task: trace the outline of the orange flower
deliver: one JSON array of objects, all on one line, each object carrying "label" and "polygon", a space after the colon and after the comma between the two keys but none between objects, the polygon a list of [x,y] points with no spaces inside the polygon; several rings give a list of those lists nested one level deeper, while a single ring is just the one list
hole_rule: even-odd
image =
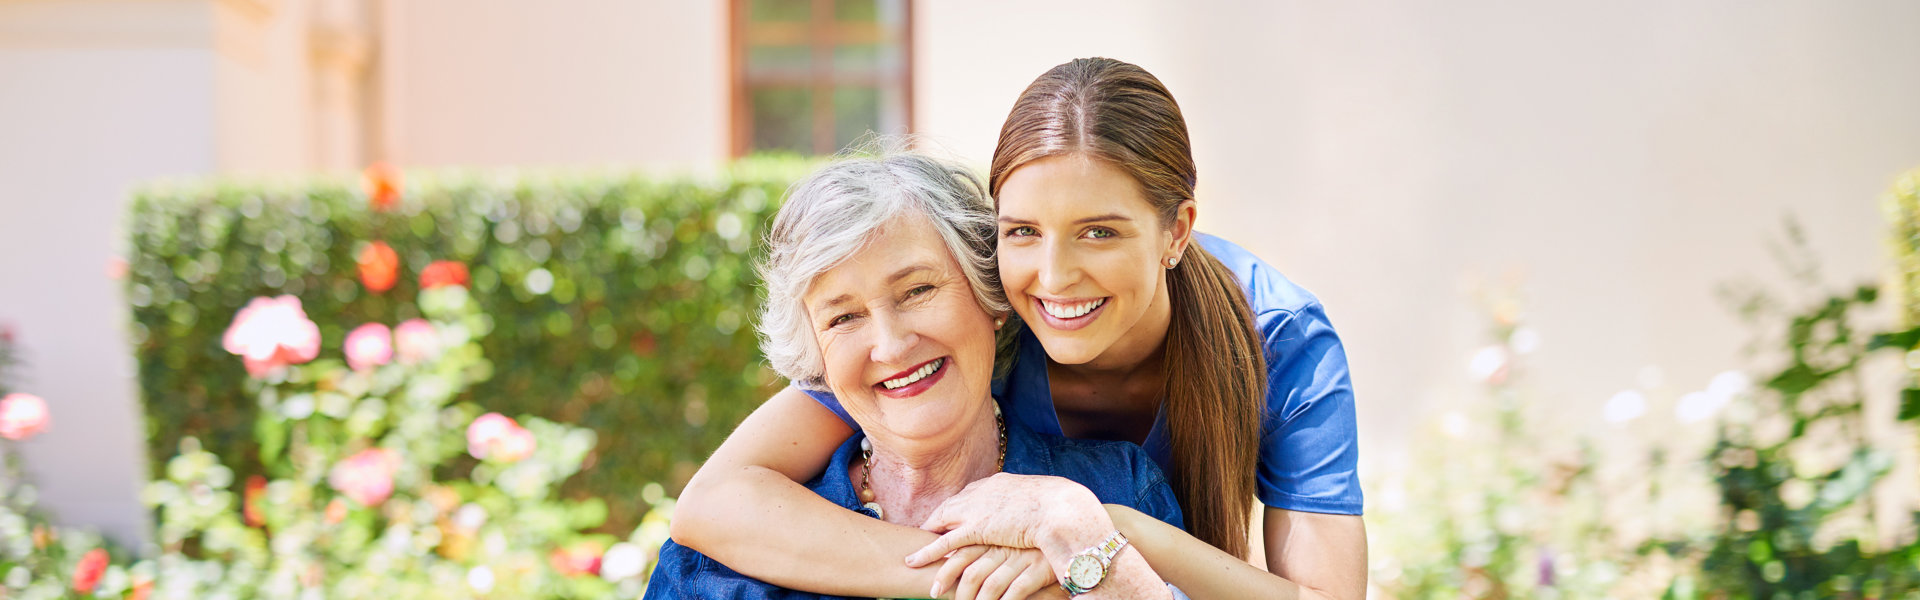
[{"label": "orange flower", "polygon": [[264,523],[263,510],[261,506],[267,487],[267,481],[262,475],[252,475],[248,480],[244,491],[243,516],[247,525],[253,527],[261,527]]},{"label": "orange flower", "polygon": [[136,582],[124,600],[147,600],[152,590],[153,584],[153,580],[145,580]]},{"label": "orange flower", "polygon": [[90,594],[97,585],[109,563],[109,556],[105,550],[97,548],[86,553],[76,565],[73,577],[73,590],[79,594]]},{"label": "orange flower", "polygon": [[401,199],[401,172],[396,168],[387,162],[375,162],[364,169],[362,173],[362,184],[371,208],[376,211],[391,210]]},{"label": "orange flower", "polygon": [[348,507],[345,502],[341,498],[336,498],[329,502],[325,510],[324,515],[325,523],[331,525],[340,523],[346,518],[348,511]]},{"label": "orange flower", "polygon": [[397,281],[399,272],[399,259],[396,252],[383,241],[374,241],[366,246],[359,254],[357,258],[360,277],[364,285],[373,292],[384,292],[392,288]]},{"label": "orange flower", "polygon": [[463,263],[456,261],[447,261],[443,260],[433,262],[421,272],[421,289],[430,289],[450,285],[465,287],[469,284],[469,274],[467,266]]}]

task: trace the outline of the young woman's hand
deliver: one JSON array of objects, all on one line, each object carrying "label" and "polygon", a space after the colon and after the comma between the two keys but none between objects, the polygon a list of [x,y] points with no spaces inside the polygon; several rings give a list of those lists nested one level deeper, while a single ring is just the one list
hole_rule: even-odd
[{"label": "young woman's hand", "polygon": [[1038,549],[1046,552],[1051,564],[1063,565],[1072,553],[1097,542],[1113,529],[1111,519],[1095,495],[1079,484],[1060,477],[1020,475],[1001,473],[972,483],[938,507],[922,525],[922,529],[942,534],[941,538],[907,557],[907,566],[914,568],[926,565],[965,546],[983,545]]},{"label": "young woman's hand", "polygon": [[936,575],[930,598],[943,598],[949,591],[951,600],[1018,600],[1034,598],[1064,597],[1045,555],[1037,549],[974,545],[963,547],[951,553]]}]

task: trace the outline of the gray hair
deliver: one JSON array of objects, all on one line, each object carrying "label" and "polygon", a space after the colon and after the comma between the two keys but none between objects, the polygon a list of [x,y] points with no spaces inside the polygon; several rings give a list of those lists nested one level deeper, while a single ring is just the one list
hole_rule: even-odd
[{"label": "gray hair", "polygon": [[[792,186],[767,236],[768,256],[758,269],[768,294],[758,325],[762,350],[774,370],[802,389],[825,391],[824,364],[802,298],[817,277],[847,261],[893,218],[916,213],[929,221],[962,270],[980,307],[992,315],[1012,315],[998,276],[995,248],[997,233],[996,217],[982,180],[967,168],[919,153],[884,152],[839,158]],[[1003,327],[996,344],[997,358],[1010,357],[1014,326]],[[996,360],[995,376],[1003,376],[1011,360]]]}]

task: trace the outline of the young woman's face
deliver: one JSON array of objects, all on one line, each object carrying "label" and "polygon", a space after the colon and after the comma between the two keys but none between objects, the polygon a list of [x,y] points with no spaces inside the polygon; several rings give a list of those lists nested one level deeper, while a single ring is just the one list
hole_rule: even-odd
[{"label": "young woman's face", "polygon": [[1166,323],[1171,319],[1163,260],[1174,253],[1175,233],[1164,228],[1136,182],[1125,172],[1102,161],[1077,155],[1048,157],[1019,167],[1001,183],[998,200],[999,220],[998,262],[1008,299],[1056,363],[1076,365],[1139,359],[1163,342]]},{"label": "young woman's face", "polygon": [[818,276],[802,298],[824,361],[826,382],[851,416],[879,443],[949,443],[979,411],[990,410],[990,386],[994,357],[994,320],[975,299],[969,280],[925,217],[910,215],[892,221],[846,262]]}]

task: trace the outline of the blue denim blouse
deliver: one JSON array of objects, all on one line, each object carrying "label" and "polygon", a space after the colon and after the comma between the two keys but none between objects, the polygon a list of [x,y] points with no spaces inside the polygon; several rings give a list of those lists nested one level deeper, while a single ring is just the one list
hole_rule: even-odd
[{"label": "blue denim blouse", "polygon": [[[1185,525],[1173,493],[1157,465],[1139,447],[1129,443],[1073,439],[1037,433],[1019,421],[1008,418],[1005,473],[1060,476],[1084,485],[1104,504],[1126,505],[1179,528]],[[698,552],[668,540],[662,548],[644,598],[691,598],[744,600],[781,599],[835,599],[843,597],[788,590],[745,576]],[[810,490],[846,509],[875,517],[860,501],[848,474],[864,434],[856,433],[838,448],[825,471],[805,484]],[[833,552],[833,548],[820,548],[821,552]]]},{"label": "blue denim blouse", "polygon": [[[1355,402],[1343,345],[1318,298],[1245,249],[1223,239],[1197,232],[1194,240],[1226,266],[1245,289],[1258,331],[1264,340],[1268,374],[1268,391],[1256,477],[1258,498],[1267,506],[1302,512],[1360,515],[1364,504],[1358,473],[1358,440]],[[1010,418],[1040,433],[1062,435],[1047,379],[1045,350],[1030,331],[1023,331],[1017,359],[1007,379],[995,381],[993,390]],[[1164,410],[1158,414],[1143,446],[1164,471],[1172,472],[1170,439]],[[852,428],[859,429],[830,392],[806,392],[839,416]]]}]

